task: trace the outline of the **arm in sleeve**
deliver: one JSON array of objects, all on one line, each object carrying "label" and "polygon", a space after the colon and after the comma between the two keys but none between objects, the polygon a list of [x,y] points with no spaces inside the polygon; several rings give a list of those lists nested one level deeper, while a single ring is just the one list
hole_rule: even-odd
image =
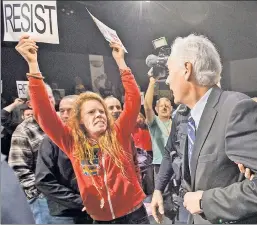
[{"label": "arm in sleeve", "polygon": [[133,139],[131,137],[131,146],[133,155],[133,159],[135,166],[135,170],[140,184],[142,185],[142,178],[140,169],[138,159],[137,150],[134,143]]},{"label": "arm in sleeve", "polygon": [[9,122],[10,124],[11,118],[11,113],[3,109],[1,111],[1,125],[5,127],[8,126]]},{"label": "arm in sleeve", "polygon": [[39,193],[35,186],[35,175],[33,169],[33,165],[34,161],[33,157],[32,148],[27,138],[26,137],[18,136],[13,135],[12,139],[11,140],[11,145],[8,162],[11,167],[12,167],[19,179],[20,183],[28,197],[32,198],[37,196]]},{"label": "arm in sleeve", "polygon": [[8,131],[11,135],[19,124],[18,122],[14,122],[12,119],[12,113],[7,111],[4,109],[2,109],[1,112],[1,124],[7,131],[8,129]]},{"label": "arm in sleeve", "polygon": [[125,91],[125,101],[124,108],[119,118],[116,123],[120,130],[123,135],[124,138],[130,138],[131,134],[136,126],[136,122],[138,115],[140,111],[141,103],[141,98],[139,90],[137,84],[133,75],[130,70],[122,70],[121,73],[121,78]]},{"label": "arm in sleeve", "polygon": [[38,155],[36,169],[36,187],[44,194],[60,204],[70,208],[83,208],[82,200],[79,194],[74,192],[73,190],[59,183],[54,171],[56,171],[57,160],[58,160],[54,153],[59,150],[57,146],[52,143],[50,139],[47,136],[43,141],[38,152]]},{"label": "arm in sleeve", "polygon": [[[174,119],[172,123],[172,126],[170,134],[165,148],[162,161],[158,175],[155,189],[160,191],[163,192],[170,180],[174,175],[173,169],[172,166],[172,160],[171,153],[176,150],[174,146],[175,146],[174,143],[176,135],[176,119]],[[177,154],[176,152],[174,153]]]},{"label": "arm in sleeve", "polygon": [[[204,192],[203,197],[203,210],[205,215],[208,220],[214,223],[218,223],[219,219],[230,221],[238,220],[246,217],[250,217],[257,214],[257,182],[256,178],[252,181],[246,180],[232,184],[225,188],[216,188]],[[257,104],[250,99],[243,99],[233,109],[228,121],[227,126],[225,139],[226,145],[226,154],[233,162],[242,163],[245,167],[249,168],[256,173],[257,169],[257,153],[256,149],[257,143]]]},{"label": "arm in sleeve", "polygon": [[[31,99],[31,103],[33,108],[35,118],[38,123],[43,130],[49,137],[55,143],[64,151],[67,151],[69,145],[72,139],[71,132],[69,128],[65,125],[64,125],[54,109],[51,104],[48,95],[45,84],[44,84],[43,80],[37,79],[30,77],[29,80],[29,91]],[[67,154],[70,152],[66,152]]]},{"label": "arm in sleeve", "polygon": [[151,124],[153,122],[155,114],[153,108],[154,91],[155,87],[155,80],[156,79],[150,78],[148,88],[145,95],[144,103],[144,107],[147,123]]}]

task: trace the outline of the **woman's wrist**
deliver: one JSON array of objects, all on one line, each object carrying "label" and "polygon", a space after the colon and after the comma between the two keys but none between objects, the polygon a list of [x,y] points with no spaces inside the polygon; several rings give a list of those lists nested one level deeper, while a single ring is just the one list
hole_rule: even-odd
[{"label": "woman's wrist", "polygon": [[127,67],[126,63],[124,59],[119,59],[121,60],[117,60],[116,62],[119,68],[119,69],[124,70],[128,68],[128,65]]},{"label": "woman's wrist", "polygon": [[41,71],[39,69],[38,62],[31,62],[27,64],[29,65],[29,72],[32,73],[38,73]]}]

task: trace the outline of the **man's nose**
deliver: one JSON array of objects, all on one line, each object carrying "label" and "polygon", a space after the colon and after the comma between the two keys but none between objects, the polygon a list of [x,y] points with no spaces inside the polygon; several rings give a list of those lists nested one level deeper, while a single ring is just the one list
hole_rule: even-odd
[{"label": "man's nose", "polygon": [[114,107],[113,111],[116,112],[118,112],[119,111],[117,107]]}]

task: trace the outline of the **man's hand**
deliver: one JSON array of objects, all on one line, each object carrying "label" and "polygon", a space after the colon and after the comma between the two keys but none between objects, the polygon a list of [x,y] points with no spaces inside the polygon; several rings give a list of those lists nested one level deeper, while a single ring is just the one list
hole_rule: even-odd
[{"label": "man's hand", "polygon": [[16,47],[15,48],[23,57],[27,62],[28,63],[37,63],[37,54],[38,46],[37,46],[35,41],[28,38],[31,36],[27,35],[23,35],[20,39]]},{"label": "man's hand", "polygon": [[154,76],[153,71],[153,67],[151,68],[150,69],[147,74],[149,78],[150,82],[154,83],[159,80],[161,75],[157,76]]},{"label": "man's hand", "polygon": [[239,163],[238,166],[239,169],[241,173],[243,173],[246,179],[252,180],[254,176],[254,175],[249,168],[245,168],[244,165]]},{"label": "man's hand", "polygon": [[12,103],[4,108],[3,109],[8,112],[11,113],[14,109],[20,105],[21,105],[25,102],[24,101],[18,98],[16,98],[13,103]]},{"label": "man's hand", "polygon": [[13,103],[16,107],[25,103],[24,102],[22,99],[18,98],[16,98]]},{"label": "man's hand", "polygon": [[163,199],[161,191],[157,190],[155,190],[153,194],[151,205],[152,210],[152,214],[157,223],[159,223],[159,224],[163,222],[164,216],[164,210]]},{"label": "man's hand", "polygon": [[156,83],[156,79],[154,77],[150,77],[149,81],[151,84],[155,84]]},{"label": "man's hand", "polygon": [[183,204],[186,209],[192,214],[199,214],[203,212],[200,208],[200,199],[202,199],[203,191],[198,191],[196,192],[187,192],[184,197],[184,202]]}]

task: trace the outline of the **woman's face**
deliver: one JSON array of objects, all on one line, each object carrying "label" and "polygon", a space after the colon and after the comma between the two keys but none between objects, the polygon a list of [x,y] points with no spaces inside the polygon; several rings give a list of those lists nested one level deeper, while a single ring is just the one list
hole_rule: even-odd
[{"label": "woman's face", "polygon": [[103,106],[99,101],[95,100],[89,100],[82,104],[81,111],[81,124],[84,125],[84,126],[90,137],[95,138],[97,138],[105,132],[107,128],[107,117]]}]

